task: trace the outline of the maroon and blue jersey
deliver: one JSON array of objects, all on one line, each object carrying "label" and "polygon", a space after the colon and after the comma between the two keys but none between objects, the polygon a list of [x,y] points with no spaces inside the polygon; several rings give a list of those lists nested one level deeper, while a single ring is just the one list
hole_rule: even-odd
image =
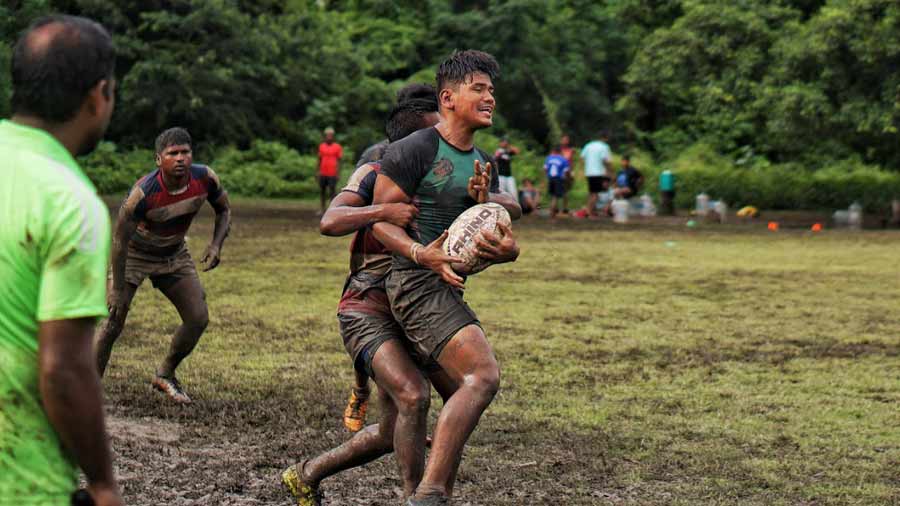
[{"label": "maroon and blue jersey", "polygon": [[[375,275],[382,275],[388,271],[392,261],[391,252],[374,237],[371,226],[368,226],[357,231],[351,243],[351,253],[350,270],[352,275],[363,270]],[[363,199],[363,206],[372,206],[374,195],[374,188],[377,174],[380,170],[380,162],[373,162],[362,166],[353,173],[342,191],[355,193]]]},{"label": "maroon and blue jersey", "polygon": [[[392,264],[392,253],[379,241],[374,236],[370,225],[357,231],[351,242],[350,274],[347,280],[339,305],[339,312],[345,313],[354,312],[361,312],[369,314],[381,314],[391,317],[390,308],[384,288],[384,279]],[[372,206],[376,178],[380,168],[380,162],[371,162],[360,167],[353,173],[342,191],[355,193],[363,199],[363,206]]]},{"label": "maroon and blue jersey", "polygon": [[184,238],[194,218],[205,201],[216,202],[224,192],[218,177],[212,169],[205,165],[193,164],[189,170],[189,182],[185,187],[173,190],[167,189],[159,169],[155,170],[137,181],[123,206],[132,213],[133,219],[138,222],[138,227],[129,245],[130,250],[155,256],[172,256],[184,247]]}]

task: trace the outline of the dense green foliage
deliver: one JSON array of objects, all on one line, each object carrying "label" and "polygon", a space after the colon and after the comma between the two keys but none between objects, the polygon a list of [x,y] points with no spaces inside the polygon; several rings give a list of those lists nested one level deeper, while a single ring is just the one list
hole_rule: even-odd
[{"label": "dense green foliage", "polygon": [[[865,174],[850,177],[855,181],[894,179],[874,172],[900,168],[900,4],[893,0],[624,0],[601,2],[586,0],[431,0],[426,2],[377,0],[168,0],[103,2],[98,0],[23,0],[0,8],[0,65],[7,67],[10,45],[29,20],[44,12],[60,11],[96,17],[112,30],[119,48],[120,100],[108,138],[124,151],[150,146],[155,133],[170,125],[186,125],[211,155],[225,145],[248,150],[256,139],[280,143],[301,153],[313,153],[323,127],[335,126],[339,141],[354,155],[382,137],[382,123],[396,90],[407,82],[432,80],[435,64],[455,49],[480,48],[495,54],[504,72],[497,84],[498,113],[492,135],[511,135],[533,149],[517,166],[535,174],[534,161],[565,132],[579,145],[604,128],[612,129],[614,149],[640,149],[649,155],[646,168],[665,166],[686,169],[682,182],[715,177],[735,201],[769,202],[777,206],[846,205],[846,196],[869,199],[871,191],[815,195],[820,189],[791,190],[793,197],[766,190],[772,184],[816,185],[807,176],[821,170],[840,187],[838,172],[865,164]],[[269,195],[294,195],[300,181],[255,173],[249,188],[277,186]],[[681,163],[701,146],[716,164],[685,167]],[[0,73],[0,114],[8,115],[9,77]],[[868,205],[882,205],[880,195]]]}]

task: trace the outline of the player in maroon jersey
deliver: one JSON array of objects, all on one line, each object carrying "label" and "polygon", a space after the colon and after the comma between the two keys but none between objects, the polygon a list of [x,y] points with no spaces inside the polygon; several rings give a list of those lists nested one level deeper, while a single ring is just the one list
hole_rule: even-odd
[{"label": "player in maroon jersey", "polygon": [[193,164],[191,136],[185,129],[175,127],[162,132],[156,140],[156,169],[137,181],[120,209],[113,239],[111,287],[108,294],[109,317],[101,326],[96,345],[98,367],[102,376],[109,360],[113,344],[120,335],[132,300],[140,284],[146,278],[174,304],[182,320],[173,338],[169,352],[157,370],[151,384],[178,403],[191,403],[175,376],[175,369],[191,352],[208,324],[208,311],[203,288],[185,243],[185,235],[204,201],[208,201],[216,213],[214,235],[201,260],[207,272],[219,265],[222,246],[230,228],[231,216],[228,197],[214,171],[205,165]]}]

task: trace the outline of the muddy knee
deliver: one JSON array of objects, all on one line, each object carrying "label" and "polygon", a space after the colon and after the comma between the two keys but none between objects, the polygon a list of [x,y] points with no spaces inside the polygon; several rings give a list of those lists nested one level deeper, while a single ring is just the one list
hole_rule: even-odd
[{"label": "muddy knee", "polygon": [[430,390],[427,382],[423,379],[419,381],[410,381],[397,393],[395,401],[399,412],[408,415],[415,415],[427,413],[430,405]]},{"label": "muddy knee", "polygon": [[500,377],[499,368],[495,367],[480,370],[466,379],[466,385],[470,388],[486,403],[490,403],[498,391],[500,384]]},{"label": "muddy knee", "polygon": [[184,325],[196,331],[203,332],[207,327],[209,323],[208,309],[204,303],[202,307],[198,307],[194,310],[185,315],[183,322]]}]

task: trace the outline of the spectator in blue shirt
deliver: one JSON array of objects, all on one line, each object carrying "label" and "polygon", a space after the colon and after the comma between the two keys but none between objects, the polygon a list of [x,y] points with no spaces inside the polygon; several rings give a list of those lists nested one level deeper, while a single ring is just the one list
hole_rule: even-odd
[{"label": "spectator in blue shirt", "polygon": [[550,155],[545,160],[544,166],[548,179],[548,190],[551,196],[551,218],[555,218],[559,210],[558,205],[559,199],[563,198],[566,192],[565,185],[565,179],[571,169],[568,160],[561,155],[561,147],[558,145],[553,148]]}]

